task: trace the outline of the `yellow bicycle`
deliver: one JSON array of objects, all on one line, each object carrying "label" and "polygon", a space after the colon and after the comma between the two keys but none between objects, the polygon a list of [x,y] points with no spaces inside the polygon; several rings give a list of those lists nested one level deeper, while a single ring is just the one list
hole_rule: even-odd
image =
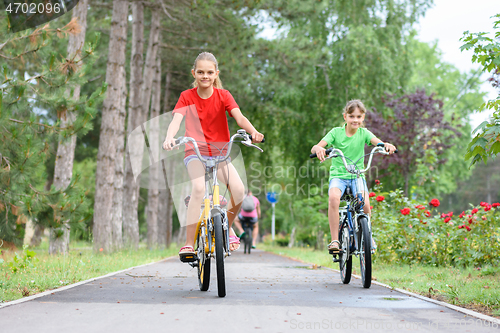
[{"label": "yellow bicycle", "polygon": [[[227,201],[224,197],[219,194],[219,185],[217,177],[217,173],[219,164],[227,160],[229,157],[233,142],[240,142],[247,146],[256,148],[262,152],[263,150],[252,143],[252,137],[243,130],[239,130],[231,138],[229,142],[221,150],[220,156],[213,156],[208,159],[203,157],[200,153],[196,140],[190,137],[180,137],[176,139],[176,146],[187,144],[191,144],[197,156],[205,167],[205,193],[201,210],[201,214],[196,228],[195,239],[195,255],[186,255],[182,260],[197,268],[198,274],[199,287],[201,291],[206,291],[209,289],[210,277],[210,264],[211,258],[215,258],[216,263],[218,296],[223,298],[226,294],[224,264],[224,259],[231,254],[229,250],[229,230],[226,207]],[[242,141],[233,141],[238,138],[242,139]],[[221,152],[226,150],[225,155]]]}]

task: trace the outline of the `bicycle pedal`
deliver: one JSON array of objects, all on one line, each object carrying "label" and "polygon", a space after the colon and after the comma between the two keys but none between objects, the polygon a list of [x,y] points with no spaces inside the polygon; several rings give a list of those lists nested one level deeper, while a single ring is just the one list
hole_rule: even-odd
[{"label": "bicycle pedal", "polygon": [[191,263],[197,261],[197,257],[196,254],[186,254],[188,255],[184,255],[180,256],[180,258],[181,262],[187,263]]},{"label": "bicycle pedal", "polygon": [[333,262],[335,263],[340,262],[340,258],[336,256],[335,255],[332,259]]},{"label": "bicycle pedal", "polygon": [[339,251],[335,251],[335,253],[333,250],[329,250],[329,254],[332,255],[339,255],[343,253],[341,249]]}]

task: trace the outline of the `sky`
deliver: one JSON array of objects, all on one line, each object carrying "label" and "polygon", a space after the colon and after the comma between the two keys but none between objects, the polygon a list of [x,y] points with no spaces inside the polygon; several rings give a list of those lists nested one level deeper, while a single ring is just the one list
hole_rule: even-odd
[{"label": "sky", "polygon": [[[469,51],[460,52],[460,47],[462,44],[459,40],[463,35],[463,31],[478,32],[493,32],[493,27],[494,19],[490,17],[500,12],[500,0],[434,0],[434,6],[427,10],[425,17],[421,18],[417,27],[419,40],[426,42],[438,41],[438,47],[442,52],[443,60],[454,65],[462,72],[481,67],[477,64],[473,64],[471,59],[473,52]],[[470,122],[473,129],[483,121],[488,119],[491,111],[476,113],[471,116]],[[485,82],[482,87],[483,91],[488,92],[487,99],[494,99],[498,94],[489,84]],[[489,77],[486,73],[481,78],[485,81]],[[489,35],[493,38],[493,33]]]}]

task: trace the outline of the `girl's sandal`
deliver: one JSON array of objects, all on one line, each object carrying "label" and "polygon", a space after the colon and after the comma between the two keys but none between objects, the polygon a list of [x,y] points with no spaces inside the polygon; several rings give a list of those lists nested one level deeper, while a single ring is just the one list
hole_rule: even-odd
[{"label": "girl's sandal", "polygon": [[233,250],[231,251],[235,251],[239,249],[240,240],[241,239],[236,236],[229,236],[229,245],[233,244],[237,244],[238,246]]},{"label": "girl's sandal", "polygon": [[332,240],[328,245],[328,250],[330,254],[338,254],[340,251],[340,242],[337,240]]}]

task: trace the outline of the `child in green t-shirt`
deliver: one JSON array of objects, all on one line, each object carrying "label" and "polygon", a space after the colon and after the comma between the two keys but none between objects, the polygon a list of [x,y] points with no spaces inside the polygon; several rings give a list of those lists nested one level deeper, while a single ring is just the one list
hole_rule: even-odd
[{"label": "child in green t-shirt", "polygon": [[[364,169],[364,159],[360,158],[364,155],[364,148],[365,144],[376,145],[383,142],[367,129],[362,127],[365,117],[366,109],[362,102],[358,100],[352,100],[347,103],[344,109],[343,115],[346,122],[342,127],[336,127],[324,136],[320,142],[312,147],[311,153],[316,154],[318,158],[322,163],[325,159],[325,147],[330,145],[342,151],[345,157],[353,161],[360,159],[357,165],[359,169]],[[352,193],[356,193],[356,183],[351,174],[346,171],[341,158],[334,158],[330,169],[329,186],[329,202],[328,215],[331,234],[331,241],[328,246],[328,250],[334,253],[338,253],[340,244],[338,239],[339,221],[339,210],[340,200],[347,186],[351,187]],[[365,199],[364,212],[370,216],[370,206],[367,186],[363,174],[364,187],[365,187],[363,195]],[[384,143],[385,149],[391,154],[395,152],[396,147],[389,143]]]}]

